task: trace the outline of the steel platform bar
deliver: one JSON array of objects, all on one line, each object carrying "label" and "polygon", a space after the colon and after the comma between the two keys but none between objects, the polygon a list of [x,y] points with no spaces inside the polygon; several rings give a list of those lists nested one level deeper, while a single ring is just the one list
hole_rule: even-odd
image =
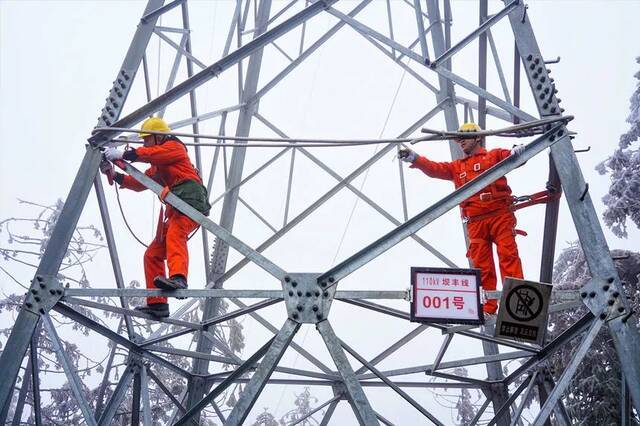
[{"label": "steel platform bar", "polygon": [[316,324],[316,328],[322,337],[339,372],[342,377],[350,404],[359,423],[365,425],[374,425],[378,424],[375,414],[364,392],[360,383],[357,379],[353,370],[341,346],[340,340],[336,335],[328,320],[324,320]]},{"label": "steel platform bar", "polygon": [[140,408],[141,390],[142,390],[140,374],[138,369],[135,373],[133,378],[132,395],[131,411],[131,415],[130,426],[140,426]]},{"label": "steel platform bar", "polygon": [[192,323],[187,321],[179,320],[168,318],[158,318],[151,315],[142,313],[142,312],[130,309],[126,309],[89,300],[78,299],[70,296],[64,296],[61,300],[67,304],[84,306],[110,312],[124,314],[123,318],[136,317],[158,322],[163,323],[185,327],[198,330],[202,328],[201,324]]}]

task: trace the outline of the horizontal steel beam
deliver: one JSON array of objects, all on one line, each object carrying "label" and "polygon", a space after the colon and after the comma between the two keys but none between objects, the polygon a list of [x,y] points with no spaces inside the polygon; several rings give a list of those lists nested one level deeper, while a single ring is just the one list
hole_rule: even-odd
[{"label": "horizontal steel beam", "polygon": [[[125,309],[97,303],[73,299],[73,297],[148,297],[157,296],[203,298],[247,298],[270,299],[283,299],[283,290],[262,290],[216,289],[212,288],[204,289],[165,290],[102,288],[66,288],[64,296],[69,303],[75,303],[106,310],[147,318],[148,316]],[[408,300],[409,295],[407,290],[391,290],[387,291],[377,290],[347,290],[345,291],[336,291],[334,299],[374,299],[397,300]],[[177,320],[159,320],[168,323],[194,328],[195,324]]]}]

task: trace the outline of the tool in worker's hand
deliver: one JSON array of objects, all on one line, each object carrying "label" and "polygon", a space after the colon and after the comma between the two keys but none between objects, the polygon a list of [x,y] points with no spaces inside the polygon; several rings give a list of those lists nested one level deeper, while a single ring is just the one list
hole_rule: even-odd
[{"label": "tool in worker's hand", "polygon": [[113,185],[114,181],[115,171],[113,165],[103,157],[103,159],[100,164],[100,171],[104,174],[105,174],[108,180],[109,185]]},{"label": "tool in worker's hand", "polygon": [[408,147],[404,147],[404,144],[403,146],[404,148],[399,150],[398,153],[398,158],[403,161],[411,163],[415,162],[418,157],[417,153],[416,153]]}]

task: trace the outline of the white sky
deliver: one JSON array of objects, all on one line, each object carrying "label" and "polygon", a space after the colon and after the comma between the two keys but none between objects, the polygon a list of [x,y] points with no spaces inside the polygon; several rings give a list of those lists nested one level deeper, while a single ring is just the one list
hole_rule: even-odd
[{"label": "white sky", "polygon": [[[18,198],[48,204],[66,196],[84,152],[83,146],[97,117],[133,34],[145,3],[124,1],[0,1],[0,219],[29,215],[30,211],[17,203]],[[531,1],[528,13],[545,59],[563,58],[551,67],[565,112],[576,116],[569,128],[578,133],[573,146],[592,149],[578,156],[597,211],[602,212],[601,198],[608,189],[608,179],[595,173],[594,167],[615,149],[619,135],[627,129],[628,100],[635,87],[638,51],[640,1]],[[361,138],[394,137],[436,104],[433,95],[350,29],[344,28],[262,100],[259,112],[291,136],[306,137]],[[391,224],[360,201],[349,219],[354,203],[353,193],[342,191],[265,254],[288,271],[321,272],[392,229]],[[443,266],[433,257],[409,239],[341,282],[341,288],[391,290],[408,288],[408,266]],[[331,317],[338,335],[370,358],[412,327],[335,302]],[[234,2],[190,2],[194,54],[207,65],[220,56]],[[289,158],[288,153],[242,191],[241,196],[278,228],[282,225]],[[388,154],[370,170],[362,191],[402,221],[397,165]],[[329,176],[298,153],[289,219],[295,216],[336,183]],[[521,227],[530,235],[518,241],[527,279],[538,279],[544,207],[539,206],[517,214]],[[466,262],[456,210],[423,229],[419,234],[462,267]],[[118,213],[112,188],[106,190],[126,281],[142,278],[142,248],[129,236]],[[450,182],[430,180],[418,172],[405,170],[411,217],[452,190]],[[122,194],[129,222],[143,239],[151,240],[158,206],[150,194]],[[200,113],[237,104],[236,69],[198,90]],[[383,369],[431,362],[442,338],[437,332],[426,333],[404,352],[381,364]],[[515,194],[529,194],[543,189],[547,175],[547,162],[545,153],[508,176]],[[316,149],[314,153],[344,177],[373,154],[375,147]],[[367,391],[375,408],[391,419],[404,424],[422,422],[420,415],[386,391]],[[271,231],[240,206],[233,234],[255,247],[269,236]],[[174,51],[165,43],[159,51],[162,70],[158,79],[158,37],[153,37],[148,51],[154,97],[165,84]],[[411,10],[398,0],[392,2],[395,37],[406,45],[415,38],[415,23]],[[454,42],[477,25],[477,2],[454,1]],[[268,406],[279,416],[291,405],[287,402],[302,388],[275,388],[255,404],[254,415]],[[233,288],[277,288],[277,283],[255,267],[249,267],[228,284]],[[512,42],[506,19],[492,29],[511,88]],[[454,60],[454,70],[473,82],[477,77],[477,43],[471,43]],[[259,88],[289,62],[271,46],[265,52]],[[90,269],[90,280],[95,287],[113,286],[106,250]],[[384,2],[373,2],[358,19],[387,34]],[[557,240],[558,251],[577,238],[567,207],[563,201]],[[201,243],[198,236],[191,243],[191,286],[200,289],[203,281]],[[258,324],[244,322],[247,342],[246,357],[268,337]],[[302,329],[295,340],[314,349],[320,358],[332,364],[316,333]],[[307,25],[307,40],[313,40],[335,23],[335,18],[321,14]],[[479,345],[460,339],[445,359],[457,359],[480,353]],[[639,230],[632,229],[628,239],[619,239],[604,230],[611,248],[637,249]],[[418,146],[418,151],[435,159],[447,160],[449,150],[444,142]],[[278,151],[263,149],[248,152],[245,175]],[[95,196],[91,193],[80,223],[100,225]],[[145,102],[140,73],[125,110],[131,111]],[[295,30],[278,44],[291,55],[297,54],[300,30]],[[441,416],[449,415],[424,392],[409,392]],[[173,122],[186,117],[185,100],[167,111],[166,118]],[[333,419],[347,422],[353,419],[347,404],[341,404]],[[502,97],[489,56],[489,90]],[[219,122],[217,118],[201,125],[201,133],[217,134]],[[277,327],[284,319],[281,306],[266,311]],[[252,135],[273,136],[266,128],[253,120]],[[523,86],[523,109],[534,112],[527,87]],[[302,369],[306,363],[287,352],[284,360]],[[489,140],[488,147],[510,147],[515,141]],[[178,25],[176,12],[164,17],[163,25]],[[219,167],[212,194],[222,193]],[[213,149],[203,152],[207,177]],[[358,3],[344,0],[337,9],[349,11]],[[230,115],[226,132],[234,132],[237,115]],[[328,388],[315,392],[321,402],[330,397]],[[444,124],[440,114],[427,127],[442,128]],[[29,269],[15,271],[26,283],[31,277]],[[490,118],[488,128],[502,127],[504,123]],[[17,290],[2,278],[4,292]],[[436,83],[434,74],[420,70],[421,75]],[[492,1],[489,13],[498,11],[501,4]],[[469,370],[476,377],[484,377],[483,369]],[[287,4],[274,1],[272,13]],[[210,217],[219,220],[220,203]],[[239,256],[233,252],[229,264],[235,264]],[[359,188],[364,183],[361,177],[353,184]],[[388,303],[406,310],[405,303]],[[402,80],[394,106],[391,101]],[[182,64],[178,81],[186,76]],[[371,328],[376,326],[376,338],[371,337]],[[457,88],[459,95],[473,97]]]}]

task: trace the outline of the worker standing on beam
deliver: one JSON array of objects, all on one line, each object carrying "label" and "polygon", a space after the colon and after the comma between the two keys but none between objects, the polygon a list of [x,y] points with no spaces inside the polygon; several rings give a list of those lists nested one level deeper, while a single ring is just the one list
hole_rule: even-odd
[{"label": "worker standing on beam", "polygon": [[[460,204],[463,220],[467,225],[469,244],[467,256],[475,267],[481,269],[481,283],[485,291],[495,291],[497,282],[492,245],[496,243],[501,277],[523,278],[523,272],[515,237],[517,233],[525,234],[515,229],[516,219],[511,207],[514,199],[504,175]],[[410,167],[419,169],[430,177],[452,181],[457,189],[509,156],[521,154],[524,149],[524,145],[517,145],[512,150],[500,149],[486,150],[481,143],[485,137],[456,139],[466,157],[450,162],[434,162],[407,148],[399,150],[399,159],[411,163]],[[483,307],[484,313],[495,314],[498,306],[497,299],[487,299]],[[478,132],[482,129],[476,123],[466,123],[459,127],[459,132]]]},{"label": "worker standing on beam", "polygon": [[[163,199],[170,191],[206,216],[210,209],[207,192],[197,171],[190,160],[186,146],[177,138],[169,133],[171,129],[162,118],[152,117],[144,121],[140,135],[144,141],[144,147],[122,151],[109,146],[105,151],[105,158],[110,161],[122,160],[148,163],[152,166],[146,170],[145,174],[165,187]],[[149,290],[158,288],[166,290],[186,289],[188,273],[188,251],[187,242],[190,234],[198,228],[198,224],[185,215],[167,204],[165,211],[161,208],[155,237],[146,250],[144,256],[144,266],[146,286]],[[142,192],[146,187],[130,176],[115,172],[113,165],[106,160],[101,166],[101,171],[123,188]],[[169,308],[166,297],[148,297],[146,306],[135,307],[136,310],[162,318],[169,316]],[[168,275],[166,274],[165,259],[168,267]]]}]

